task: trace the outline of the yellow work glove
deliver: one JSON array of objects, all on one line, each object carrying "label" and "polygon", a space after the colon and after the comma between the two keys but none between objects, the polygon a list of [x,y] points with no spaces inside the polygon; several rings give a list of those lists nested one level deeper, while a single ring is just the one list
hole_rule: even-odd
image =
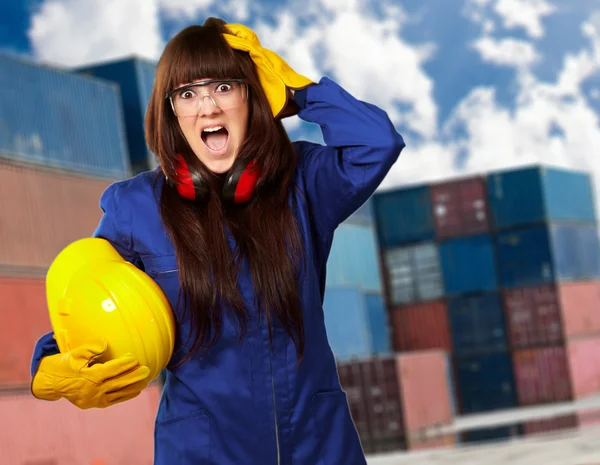
[{"label": "yellow work glove", "polygon": [[284,109],[288,103],[289,90],[296,90],[304,88],[315,83],[309,79],[295,72],[279,55],[272,51],[262,47],[256,33],[244,25],[238,24],[227,24],[226,27],[231,34],[223,34],[230,46],[235,49],[248,52],[256,66],[259,79],[270,104],[274,117],[290,116],[294,113],[283,113]]},{"label": "yellow work glove", "polygon": [[64,397],[80,409],[102,408],[134,398],[146,388],[150,380],[148,378],[150,371],[147,367],[141,366],[133,356],[128,355],[103,363],[91,364],[106,351],[107,343],[105,342],[83,345],[73,349],[67,353],[61,353],[44,357],[41,361],[38,369],[32,381],[31,392],[38,399],[54,401]]}]

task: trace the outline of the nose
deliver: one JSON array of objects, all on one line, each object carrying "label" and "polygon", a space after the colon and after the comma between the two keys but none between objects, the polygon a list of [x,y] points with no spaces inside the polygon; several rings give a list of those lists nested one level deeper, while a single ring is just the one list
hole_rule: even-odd
[{"label": "nose", "polygon": [[200,97],[200,107],[199,105],[198,115],[203,116],[211,115],[211,114],[220,112],[221,111],[212,97],[208,94],[205,94]]}]

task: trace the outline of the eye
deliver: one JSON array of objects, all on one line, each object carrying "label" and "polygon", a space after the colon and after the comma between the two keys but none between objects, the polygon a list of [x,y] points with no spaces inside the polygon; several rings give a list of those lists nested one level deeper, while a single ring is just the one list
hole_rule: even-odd
[{"label": "eye", "polygon": [[216,89],[217,92],[227,92],[231,90],[232,89],[232,85],[227,83],[222,83],[218,85]]},{"label": "eye", "polygon": [[183,99],[188,99],[192,98],[196,95],[193,91],[189,89],[185,89],[185,90],[180,91],[177,96],[178,98]]}]

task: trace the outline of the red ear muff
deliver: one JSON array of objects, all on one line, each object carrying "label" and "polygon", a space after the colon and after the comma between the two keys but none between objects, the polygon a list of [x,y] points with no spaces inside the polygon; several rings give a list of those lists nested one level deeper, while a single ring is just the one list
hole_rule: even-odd
[{"label": "red ear muff", "polygon": [[181,154],[178,154],[178,161],[176,169],[177,180],[174,184],[179,194],[183,197],[190,200],[198,201],[205,199],[208,194],[208,188],[202,177],[201,173],[190,169],[187,163]]},{"label": "red ear muff", "polygon": [[[235,162],[228,175],[224,184],[222,196],[226,201],[238,204],[246,202],[251,199],[255,191],[256,183],[261,171],[255,160],[251,160],[247,165],[241,162]],[[174,182],[168,181],[171,185],[175,186],[179,194],[183,197],[190,200],[199,202],[205,200],[209,193],[209,189],[201,174],[194,169],[191,169],[182,156],[178,154],[178,161],[176,169],[176,174],[177,178]]]},{"label": "red ear muff", "polygon": [[253,196],[255,189],[257,180],[260,174],[260,170],[255,160],[251,160],[245,167],[243,164],[234,165],[231,170],[223,187],[223,195],[226,200],[238,204],[247,202]]}]

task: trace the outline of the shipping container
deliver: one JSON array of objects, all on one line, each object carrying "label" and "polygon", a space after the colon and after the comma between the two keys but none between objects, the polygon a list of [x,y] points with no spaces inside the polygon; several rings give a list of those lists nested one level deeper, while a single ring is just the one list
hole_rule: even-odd
[{"label": "shipping container", "polygon": [[474,443],[485,443],[498,442],[506,440],[512,440],[523,435],[522,425],[520,422],[512,425],[496,427],[484,427],[473,430],[467,431],[461,434],[461,439],[465,444]]},{"label": "shipping container", "polygon": [[0,385],[4,387],[11,387],[16,388],[29,385],[31,379],[30,372],[30,365],[35,343],[41,335],[52,330],[47,308],[45,278],[36,278],[0,277],[0,298],[2,303],[0,307],[3,324],[0,328],[0,352],[2,356],[0,363]]},{"label": "shipping container", "polygon": [[0,451],[2,451],[2,463],[8,464],[73,465],[149,465],[153,464],[154,448],[153,433],[156,414],[161,393],[156,386],[151,385],[137,397],[122,403],[115,408],[81,410],[64,399],[53,402],[40,401],[27,393],[0,396],[0,415],[3,419],[0,437]]},{"label": "shipping container", "polygon": [[490,226],[487,197],[487,191],[484,177],[471,177],[473,178],[462,179],[431,185],[431,192],[433,211],[437,237],[440,240],[457,237],[482,234],[490,231]]},{"label": "shipping container", "polygon": [[594,190],[591,178],[588,174],[575,171],[539,166],[514,169],[488,174],[488,193],[490,208],[496,228],[503,229],[543,222],[582,222],[596,223],[596,217],[594,198]]},{"label": "shipping container", "polygon": [[560,343],[564,340],[576,337],[600,334],[600,280],[540,285],[516,289],[504,290],[503,295],[510,345],[513,349],[553,345]]},{"label": "shipping container", "polygon": [[389,326],[387,318],[387,313],[383,295],[379,293],[364,293],[364,299],[368,320],[368,324],[372,337],[372,350],[373,354],[379,354],[384,355],[392,352]]},{"label": "shipping container", "polygon": [[600,336],[584,338],[571,340],[567,345],[567,350],[573,398],[578,399],[583,398],[600,393],[600,362]]},{"label": "shipping container", "polygon": [[124,59],[79,68],[74,71],[84,75],[92,76],[113,82],[119,85],[121,103],[123,110],[128,145],[132,169],[135,173],[154,168],[156,164],[154,156],[148,149],[145,141],[144,124],[147,107],[151,96],[156,70],[156,63],[139,57],[132,57]]},{"label": "shipping container", "polygon": [[447,354],[442,351],[429,351],[416,354],[398,354],[394,356],[370,358],[337,364],[341,384],[348,397],[348,402],[365,452],[369,454],[411,448],[417,449],[442,447],[452,443],[452,437],[432,438],[429,442],[421,439],[429,429],[450,424],[453,420],[452,401],[450,397],[451,381],[447,377]]},{"label": "shipping container", "polygon": [[545,419],[528,421],[523,423],[523,435],[528,436],[537,435],[547,433],[578,428],[579,424],[578,418],[576,414],[569,414],[567,415],[561,415]]},{"label": "shipping container", "polygon": [[508,350],[508,342],[504,310],[500,294],[495,292],[454,298],[448,301],[448,310],[453,353],[457,356],[464,356],[489,351],[501,351]]},{"label": "shipping container", "polygon": [[548,403],[568,401],[572,398],[568,357],[565,347],[552,347],[518,350],[513,353],[513,359],[515,375],[515,382],[519,405],[528,406]]},{"label": "shipping container", "polygon": [[517,404],[512,360],[509,351],[500,351],[455,358],[455,377],[457,385],[457,394],[459,401],[461,414],[479,413],[510,408],[514,408]]},{"label": "shipping container", "polygon": [[344,221],[345,224],[355,224],[359,225],[368,226],[375,228],[372,210],[372,200],[370,199],[357,209],[349,218]]},{"label": "shipping container", "polygon": [[380,252],[382,253],[384,288],[390,305],[411,304],[417,302],[433,301],[442,297],[444,293],[442,274],[437,244],[428,242],[415,245],[389,249]]},{"label": "shipping container", "polygon": [[506,231],[498,234],[496,238],[497,255],[500,285],[505,288],[533,286],[560,280],[573,280],[592,279],[600,277],[600,246],[597,227],[574,224],[572,225],[546,225],[529,227],[517,230]]},{"label": "shipping container", "polygon": [[498,286],[495,253],[491,236],[487,235],[474,236],[454,239],[441,243],[439,247],[440,260],[443,276],[445,295],[450,296],[496,290]]},{"label": "shipping container", "polygon": [[433,219],[430,191],[428,186],[415,187],[399,189],[374,194],[372,198],[373,204],[373,211],[377,228],[379,247],[386,248],[400,246],[409,243],[421,242],[435,239],[435,227]]},{"label": "shipping container", "polygon": [[0,163],[0,244],[4,244],[0,251],[0,269],[8,270],[8,273],[37,272],[44,273],[59,252],[73,241],[91,236],[103,215],[99,205],[101,194],[111,182],[63,173],[57,173],[30,167],[23,167]]},{"label": "shipping container", "polygon": [[[326,288],[323,306],[326,329],[330,345],[337,359],[341,361],[356,358],[388,353],[390,345],[386,322],[385,307],[377,302],[377,295],[363,293],[359,288]],[[383,297],[379,296],[380,303]]]},{"label": "shipping container", "polygon": [[374,228],[367,226],[351,224],[341,224],[335,232],[327,264],[326,287],[357,287],[366,291],[381,292],[382,288],[379,265],[378,252]]},{"label": "shipping container", "polygon": [[125,178],[131,173],[118,85],[101,80],[86,77],[57,68],[0,53],[0,144],[0,158],[31,164],[36,164],[98,177],[114,179]]},{"label": "shipping container", "polygon": [[392,307],[390,319],[392,326],[391,330],[393,339],[392,346],[394,350],[403,352],[436,349],[441,349],[450,352],[452,347],[447,306],[445,302],[440,300],[431,302],[415,304],[404,306]]}]

